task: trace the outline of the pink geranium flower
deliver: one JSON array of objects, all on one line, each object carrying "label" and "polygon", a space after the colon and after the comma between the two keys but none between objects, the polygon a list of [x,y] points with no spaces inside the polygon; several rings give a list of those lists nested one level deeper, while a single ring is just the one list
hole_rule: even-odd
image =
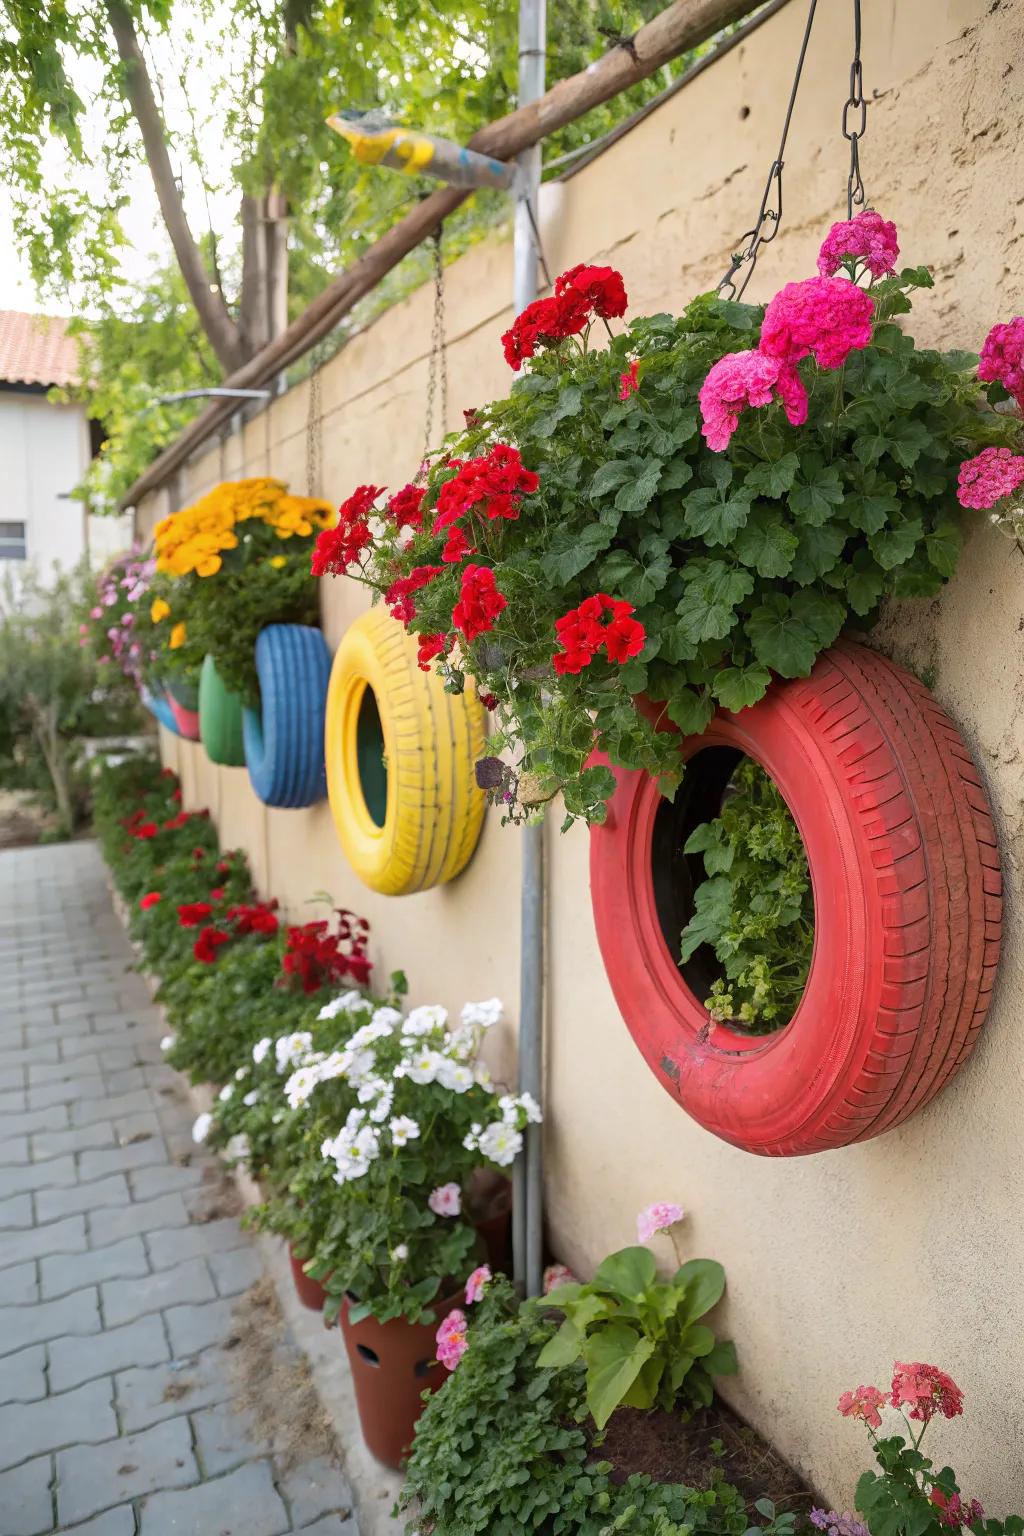
[{"label": "pink geranium flower", "polygon": [[829,277],[835,274],[847,258],[862,264],[875,278],[894,273],[899,253],[896,226],[873,210],[864,210],[851,219],[833,225],[820,249],[817,265],[820,276]]},{"label": "pink geranium flower", "polygon": [[820,277],[787,284],[771,301],[765,313],[759,346],[761,353],[792,365],[812,353],[821,368],[834,369],[842,365],[851,351],[866,347],[870,343],[874,301],[870,294],[846,278]]},{"label": "pink geranium flower", "polygon": [[782,404],[792,425],[801,425],[807,418],[807,395],[796,369],[756,350],[727,354],[711,367],[698,395],[703,421],[702,432],[712,451],[721,451],[726,447],[738,424],[739,414],[748,407],[757,408],[771,403],[776,397]]},{"label": "pink geranium flower", "polygon": [[455,1370],[465,1352],[468,1345],[466,1315],[459,1309],[454,1309],[443,1319],[436,1332],[437,1358],[450,1372]]},{"label": "pink geranium flower", "polygon": [[454,1217],[459,1215],[461,1210],[461,1192],[460,1187],[456,1182],[451,1182],[434,1189],[428,1197],[428,1206],[438,1216]]},{"label": "pink geranium flower", "polygon": [[666,1202],[656,1202],[640,1212],[637,1217],[637,1235],[640,1242],[646,1242],[658,1232],[666,1230],[684,1219],[684,1208],[677,1204]]},{"label": "pink geranium flower", "polygon": [[1019,316],[1006,323],[999,323],[992,327],[981,349],[978,376],[982,382],[1000,382],[1024,410],[1024,317]]},{"label": "pink geranium flower", "polygon": [[1014,493],[1024,481],[1024,456],[1014,454],[1007,447],[989,447],[961,465],[958,480],[958,500],[965,508],[987,510],[1004,498]]},{"label": "pink geranium flower", "polygon": [[474,1269],[467,1280],[465,1290],[465,1297],[467,1304],[475,1304],[482,1298],[487,1284],[492,1280],[492,1271],[486,1263]]},{"label": "pink geranium flower", "polygon": [[948,1419],[963,1413],[963,1394],[949,1376],[938,1368],[928,1364],[895,1362],[892,1384],[892,1404],[897,1407],[905,1406],[909,1408],[908,1418],[927,1422],[938,1413]]},{"label": "pink geranium flower", "polygon": [[853,1391],[843,1392],[838,1403],[838,1411],[844,1416],[860,1419],[872,1428],[876,1429],[881,1426],[880,1408],[887,1406],[890,1400],[888,1395],[873,1386],[860,1385]]},{"label": "pink geranium flower", "polygon": [[561,1285],[578,1283],[577,1278],[565,1264],[555,1263],[546,1267],[543,1274],[543,1292],[546,1296]]}]

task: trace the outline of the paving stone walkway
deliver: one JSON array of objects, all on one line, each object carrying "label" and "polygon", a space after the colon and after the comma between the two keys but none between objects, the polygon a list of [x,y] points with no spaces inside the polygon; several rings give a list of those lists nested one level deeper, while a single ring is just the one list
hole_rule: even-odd
[{"label": "paving stone walkway", "polygon": [[191,1143],[192,1112],[177,1075],[160,1060],[160,1021],[111,903],[96,845],[84,843],[0,852],[0,1536],[38,1536],[57,1531],[100,1536],[358,1536],[343,1475],[332,1461],[286,1458],[275,1435],[254,1431],[252,1403],[239,1409],[232,1351],[244,1344],[233,1316],[237,1298],[261,1277],[258,1252],[234,1215],[217,1214],[230,1203],[220,1165]]}]

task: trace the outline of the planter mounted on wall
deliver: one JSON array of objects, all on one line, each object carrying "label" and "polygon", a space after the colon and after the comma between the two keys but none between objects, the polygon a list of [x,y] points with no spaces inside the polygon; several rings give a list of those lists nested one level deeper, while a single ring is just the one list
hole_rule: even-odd
[{"label": "planter mounted on wall", "polygon": [[305,625],[277,624],[263,629],[256,642],[256,668],[260,685],[261,709],[244,709],[243,728],[246,763],[254,792],[261,801],[272,807],[303,808],[315,804],[326,792],[324,761],[324,720],[330,658],[321,630]]},{"label": "planter mounted on wall", "polygon": [[176,734],[180,734],[170,701],[165,694],[157,688],[152,689],[143,687],[140,695],[142,704],[164,728]]},{"label": "planter mounted on wall", "polygon": [[804,993],[790,1023],[773,1035],[750,1036],[721,1024],[708,1035],[708,1015],[677,963],[679,934],[689,914],[681,911],[665,871],[702,814],[700,777],[669,803],[646,774],[620,770],[607,824],[591,831],[591,883],[597,935],[615,996],[632,1035],[658,1080],[700,1124],[738,1147],[764,1155],[803,1155],[868,1139],[903,1123],[944,1087],[972,1051],[989,1005],[1001,935],[1001,880],[996,840],[984,786],[956,729],[922,684],[883,656],[843,641],[819,659],[809,678],[774,684],[762,702],[736,715],[721,711],[703,736],[679,739],[684,760],[703,754],[699,775],[717,777],[718,800],[739,753],[755,759],[770,773],[797,823],[809,861],[815,906],[815,945]]},{"label": "planter mounted on wall", "polygon": [[338,838],[353,870],[369,888],[388,895],[410,894],[453,880],[469,862],[480,833],[486,801],[475,780],[475,764],[484,749],[485,715],[470,681],[460,697],[445,693],[442,678],[417,666],[417,638],[381,608],[362,615],[347,631],[334,658],[328,695],[325,746],[328,794]]},{"label": "planter mounted on wall", "polygon": [[436,1359],[436,1330],[443,1318],[462,1302],[462,1291],[432,1307],[436,1320],[428,1324],[414,1324],[401,1317],[382,1323],[370,1315],[355,1323],[350,1320],[351,1300],[344,1298],[338,1315],[350,1365],[364,1440],[374,1456],[389,1467],[400,1468],[411,1444],[424,1392],[436,1390],[445,1380],[448,1372]]},{"label": "planter mounted on wall", "polygon": [[209,759],[216,764],[236,767],[245,766],[245,753],[243,735],[243,708],[241,699],[226,688],[217,670],[212,656],[208,655],[204,658],[199,687],[199,718],[200,738]]}]

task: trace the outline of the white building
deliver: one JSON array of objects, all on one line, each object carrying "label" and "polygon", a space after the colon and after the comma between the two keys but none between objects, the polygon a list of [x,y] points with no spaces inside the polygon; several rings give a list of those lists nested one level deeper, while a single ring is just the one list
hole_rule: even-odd
[{"label": "white building", "polygon": [[99,444],[99,424],[89,421],[84,404],[53,404],[47,397],[50,387],[74,384],[79,376],[78,343],[67,334],[67,320],[0,310],[0,484],[4,496],[0,508],[0,561],[31,563],[43,578],[55,568],[65,571],[76,566],[87,553],[96,567],[127,546],[131,533],[122,520],[90,517],[85,504],[71,495]]}]

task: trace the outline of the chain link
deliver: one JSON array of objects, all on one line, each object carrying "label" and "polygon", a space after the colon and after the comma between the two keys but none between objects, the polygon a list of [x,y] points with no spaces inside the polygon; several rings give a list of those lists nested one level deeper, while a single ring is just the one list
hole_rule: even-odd
[{"label": "chain link", "polygon": [[[784,122],[778,153],[770,168],[755,225],[742,235],[740,248],[732,256],[730,266],[717,287],[718,294],[730,299],[741,299],[753,275],[762,246],[772,241],[778,234],[783,212],[783,174],[786,145],[818,1],[810,0],[808,14]],[[746,264],[749,268],[741,284],[737,285],[737,275]]]},{"label": "chain link", "polygon": [[323,429],[321,406],[321,370],[325,355],[325,350],[322,344],[311,353],[311,370],[308,383],[309,387],[306,438],[306,494],[311,497],[320,495]]},{"label": "chain link", "polygon": [[443,226],[439,226],[433,237],[434,305],[427,393],[424,445],[422,457],[424,463],[433,444],[436,397],[440,383],[440,438],[447,432],[448,410],[448,383],[443,250],[442,246]]},{"label": "chain link", "polygon": [[[860,144],[867,127],[867,102],[863,92],[863,74],[861,56],[861,37],[862,33],[861,0],[853,0],[854,20],[854,55],[850,70],[850,92],[842,113],[842,133],[850,145],[850,165],[847,190],[847,218],[852,219],[855,206],[861,209],[865,204],[866,194],[860,167]],[[851,114],[855,125],[851,127]]]}]

